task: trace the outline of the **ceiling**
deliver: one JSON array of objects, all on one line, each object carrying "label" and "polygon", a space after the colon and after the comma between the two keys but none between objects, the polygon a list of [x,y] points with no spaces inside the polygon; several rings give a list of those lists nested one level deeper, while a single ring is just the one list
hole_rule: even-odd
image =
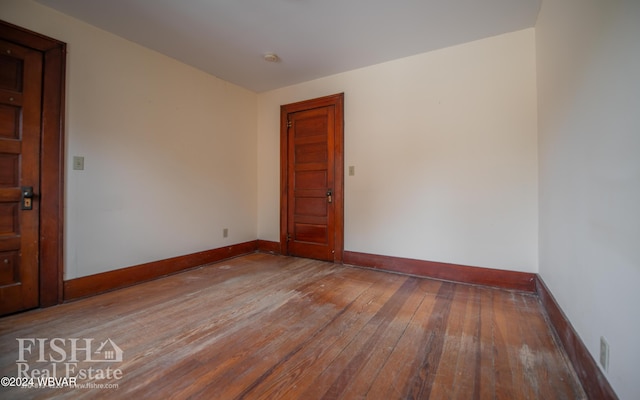
[{"label": "ceiling", "polygon": [[[223,79],[256,92],[261,92],[391,60],[535,26],[541,0],[35,0],[40,3],[169,56]],[[279,62],[266,62],[262,57],[267,53],[277,53]]]}]

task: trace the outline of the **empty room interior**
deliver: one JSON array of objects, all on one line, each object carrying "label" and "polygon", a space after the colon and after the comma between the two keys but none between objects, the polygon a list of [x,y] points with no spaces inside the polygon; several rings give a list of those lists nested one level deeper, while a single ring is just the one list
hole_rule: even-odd
[{"label": "empty room interior", "polygon": [[430,399],[640,399],[640,319],[640,179],[640,2],[633,0],[431,0],[417,1],[211,0],[0,0],[0,312],[0,398]]}]

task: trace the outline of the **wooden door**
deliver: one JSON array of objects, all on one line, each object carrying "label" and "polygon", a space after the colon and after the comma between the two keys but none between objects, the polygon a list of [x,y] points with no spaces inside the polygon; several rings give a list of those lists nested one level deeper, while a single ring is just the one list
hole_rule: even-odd
[{"label": "wooden door", "polygon": [[[0,215],[0,315],[36,306],[45,307],[61,303],[63,299],[63,219],[64,131],[65,68],[66,44],[59,41],[0,20],[0,143],[0,207],[3,211]],[[15,209],[16,199],[21,202],[22,186],[33,186],[35,196],[32,200],[33,210]],[[32,299],[22,298],[22,292],[27,293]],[[42,70],[38,78],[34,72],[38,69]],[[33,263],[36,259],[35,275]],[[40,96],[39,102],[34,96]]]},{"label": "wooden door", "polygon": [[5,314],[39,306],[39,207],[40,167],[42,70],[43,62],[41,52],[27,48],[2,40],[0,44],[0,314]]},{"label": "wooden door", "polygon": [[337,262],[342,262],[343,238],[343,93],[317,99],[281,106],[281,180],[282,184],[281,203],[281,245],[284,254]]}]

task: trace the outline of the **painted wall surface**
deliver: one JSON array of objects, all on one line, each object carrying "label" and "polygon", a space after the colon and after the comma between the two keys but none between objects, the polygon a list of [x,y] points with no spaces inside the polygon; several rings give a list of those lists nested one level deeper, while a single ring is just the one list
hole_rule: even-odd
[{"label": "painted wall surface", "polygon": [[[2,0],[2,19],[68,43],[67,73],[66,158],[66,213],[65,278],[69,279],[256,239],[256,156],[257,98],[255,94],[152,51],[30,1]],[[85,171],[72,170],[72,156],[84,156]],[[229,238],[223,239],[222,228],[229,228]]]},{"label": "painted wall surface", "polygon": [[258,238],[279,242],[279,105],[341,92],[345,92],[345,170],[354,165],[355,176],[345,176],[345,250],[537,273],[537,121],[534,29],[529,29],[373,66],[265,93],[258,94]]},{"label": "painted wall surface", "polygon": [[640,311],[640,291],[636,288],[640,278],[640,78],[640,2],[604,0],[546,0],[543,4],[536,29],[539,91],[540,165],[540,274],[595,359],[599,360],[600,337],[604,336],[610,344],[610,365],[606,376],[621,399],[640,399],[640,373],[637,368],[640,357]]}]

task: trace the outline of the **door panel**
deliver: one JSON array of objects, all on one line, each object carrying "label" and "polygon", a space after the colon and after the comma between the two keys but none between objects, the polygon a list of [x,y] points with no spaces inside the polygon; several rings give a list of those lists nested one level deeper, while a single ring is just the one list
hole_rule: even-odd
[{"label": "door panel", "polygon": [[292,206],[289,210],[289,232],[290,236],[289,253],[293,255],[332,260],[332,256],[334,236],[330,234],[333,230],[333,208],[326,193],[333,190],[333,175],[331,146],[333,142],[334,128],[334,110],[333,105],[314,109],[290,113],[289,118],[290,180],[293,184],[289,194],[289,202]]},{"label": "door panel", "polygon": [[4,41],[0,41],[0,315],[39,306],[38,290],[39,286],[38,274],[39,216],[39,202],[36,197],[32,201],[31,210],[22,210],[22,187],[32,187],[35,194],[39,192],[40,166],[41,97],[42,83],[42,53]]},{"label": "door panel", "polygon": [[284,231],[282,247],[285,254],[331,261],[342,260],[342,216],[343,212],[342,197],[342,94],[314,100],[283,106],[283,152],[285,156],[282,162],[284,187],[281,216],[282,220],[281,226]]}]

